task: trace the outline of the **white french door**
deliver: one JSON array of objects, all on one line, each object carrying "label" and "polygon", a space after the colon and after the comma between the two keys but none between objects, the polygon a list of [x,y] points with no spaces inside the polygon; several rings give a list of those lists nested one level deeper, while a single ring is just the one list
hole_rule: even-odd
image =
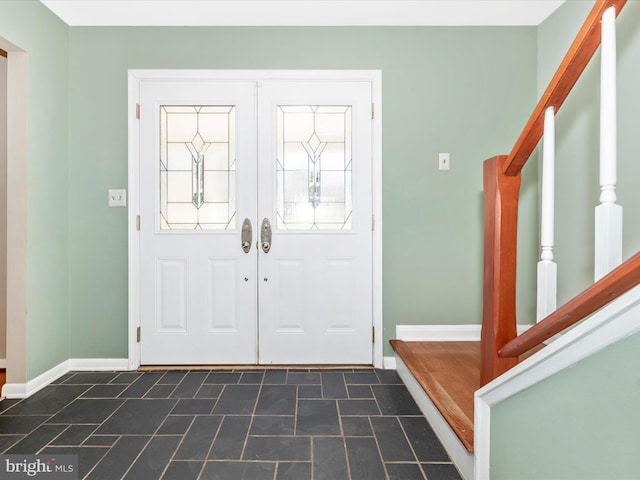
[{"label": "white french door", "polygon": [[174,81],[143,82],[140,86],[139,164],[141,364],[372,364],[371,106],[371,83],[353,81]]},{"label": "white french door", "polygon": [[371,87],[365,83],[265,83],[259,88],[258,109],[258,148],[259,187],[258,218],[271,220],[274,239],[269,253],[259,252],[259,358],[261,363],[372,363],[372,309],[371,150]]},{"label": "white french door", "polygon": [[248,255],[240,248],[239,229],[243,218],[255,218],[257,201],[256,180],[257,176],[255,126],[255,88],[253,82],[150,82],[142,85],[140,95],[140,281],[141,362],[145,364],[255,363],[256,359],[256,255]]}]

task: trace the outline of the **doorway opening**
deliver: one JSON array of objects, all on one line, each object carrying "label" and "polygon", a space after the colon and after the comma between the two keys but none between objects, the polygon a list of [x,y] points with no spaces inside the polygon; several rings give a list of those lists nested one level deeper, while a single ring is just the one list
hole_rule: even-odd
[{"label": "doorway opening", "polygon": [[0,187],[5,189],[2,195],[4,203],[0,203],[0,227],[5,244],[0,243],[0,256],[4,261],[0,260],[0,297],[3,303],[0,307],[4,324],[4,337],[0,338],[0,342],[4,348],[4,355],[0,355],[2,365],[6,370],[6,383],[2,388],[0,395],[14,398],[24,396],[26,381],[26,300],[27,238],[27,53],[10,42],[0,37],[1,60],[6,66],[1,76],[0,95],[5,104],[0,104],[0,135],[4,134],[0,164],[4,181],[0,181]]}]

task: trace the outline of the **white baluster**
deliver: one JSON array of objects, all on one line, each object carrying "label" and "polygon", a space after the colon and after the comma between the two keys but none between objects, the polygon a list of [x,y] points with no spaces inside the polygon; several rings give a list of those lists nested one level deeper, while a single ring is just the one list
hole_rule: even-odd
[{"label": "white baluster", "polygon": [[602,20],[601,65],[601,107],[600,130],[600,185],[601,189],[600,204],[596,207],[595,218],[595,253],[594,276],[596,281],[601,278],[622,262],[622,207],[616,204],[617,160],[616,85],[616,44],[615,7],[611,7],[605,11]]},{"label": "white baluster", "polygon": [[545,110],[543,145],[541,207],[541,258],[537,266],[537,321],[539,322],[551,313],[556,310],[557,282],[557,264],[553,261],[554,231],[555,148],[555,110],[552,105]]}]

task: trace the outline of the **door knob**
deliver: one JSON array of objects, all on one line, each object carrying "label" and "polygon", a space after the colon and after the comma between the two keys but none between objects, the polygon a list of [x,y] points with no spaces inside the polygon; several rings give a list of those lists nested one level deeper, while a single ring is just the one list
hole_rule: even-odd
[{"label": "door knob", "polygon": [[241,236],[241,247],[244,252],[247,253],[250,251],[252,238],[252,227],[251,222],[249,218],[245,218],[242,225]]},{"label": "door knob", "polygon": [[270,251],[272,239],[272,233],[270,221],[265,217],[262,222],[261,231],[261,247],[264,253],[268,253]]}]

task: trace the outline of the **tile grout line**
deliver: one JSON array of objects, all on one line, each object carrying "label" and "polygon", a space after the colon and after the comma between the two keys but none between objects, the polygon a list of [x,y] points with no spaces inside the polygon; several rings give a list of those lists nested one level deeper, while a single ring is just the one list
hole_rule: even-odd
[{"label": "tile grout line", "polygon": [[[295,391],[296,393],[295,405],[294,410],[294,424],[293,435],[296,436],[298,435],[298,407],[300,399],[299,393],[300,385],[296,385]],[[289,381],[288,380],[288,369],[287,371],[287,375],[285,379],[285,382]]]},{"label": "tile grout line", "polygon": [[[260,396],[262,392],[264,378],[263,374],[263,379],[260,384],[253,409],[251,415],[251,420],[248,427],[240,454],[239,460],[243,460],[245,454],[248,441],[252,425],[254,421],[255,415]],[[276,468],[277,471],[277,465]]]},{"label": "tile grout line", "polygon": [[[369,421],[373,436],[374,440],[386,478],[389,479],[389,475],[386,464],[383,457],[377,435],[372,422],[371,416],[369,416]],[[378,409],[379,415],[381,418],[385,418],[385,416],[378,400],[375,394],[370,384],[370,386],[374,401]],[[379,383],[380,380],[374,370],[374,374]],[[398,423],[397,417],[395,417]]]},{"label": "tile grout line", "polygon": [[[145,444],[140,450],[138,454],[136,456],[130,463],[128,467],[121,477],[121,479],[119,480],[124,480],[128,473],[136,462],[140,457],[144,451],[148,446],[151,442],[154,437],[154,435],[149,435],[149,438]],[[117,443],[121,440],[117,440],[119,441],[115,443]]]},{"label": "tile grout line", "polygon": [[[127,403],[128,399],[124,398],[120,398],[119,396],[116,398],[124,401],[93,430],[93,432],[86,437],[81,443],[79,447],[82,447],[88,438],[95,434],[96,431],[102,426],[118,411]],[[100,458],[87,473],[82,479],[88,479],[92,473],[105,458],[112,450],[110,450],[121,441],[123,435],[118,435],[118,439],[110,446]],[[132,386],[138,379],[137,379],[128,386],[128,387],[124,389],[122,393]],[[127,470],[130,468],[133,463],[132,461]],[[117,375],[115,378],[120,375]]]},{"label": "tile grout line", "polygon": [[[342,440],[347,468],[348,478],[348,480],[352,479],[351,467],[351,463],[349,458],[347,446],[347,439],[346,435],[344,435]],[[342,423],[342,416],[340,416],[341,420]]]},{"label": "tile grout line", "polygon": [[[315,457],[314,453],[315,445],[315,439],[313,435],[311,435],[310,438],[310,480],[314,480],[315,474],[314,463]],[[296,401],[296,409],[297,407],[297,399]]]},{"label": "tile grout line", "polygon": [[[196,478],[199,479],[203,474],[206,468],[210,453],[221,430],[226,415],[222,415],[222,417],[214,435],[211,441],[211,444],[204,457],[202,465]],[[222,389],[219,395],[211,409],[211,412],[209,416],[214,416],[213,413],[218,402],[221,397],[226,389],[227,384],[224,384]],[[210,369],[208,375],[204,378],[198,391],[202,388],[202,386],[212,371]],[[195,421],[200,415],[194,415],[194,419],[192,423],[192,427]],[[184,440],[187,435],[186,431],[182,439]],[[185,378],[189,375],[187,374]],[[176,448],[176,453],[178,450]],[[189,373],[192,371],[191,369]]]},{"label": "tile grout line", "polygon": [[[161,474],[160,478],[162,478],[171,464],[174,460],[176,454],[179,450],[183,443],[188,432],[193,425],[197,416],[198,415],[194,415],[189,425],[185,430],[180,436],[181,438],[173,453],[170,457],[166,465]],[[163,421],[161,425],[165,423]],[[166,422],[166,416],[165,419]]]},{"label": "tile grout line", "polygon": [[[155,430],[150,436],[148,441],[138,454],[135,459],[132,460],[128,468],[121,478],[124,479],[129,472],[151,442],[158,434],[158,432],[166,420],[171,414],[172,409],[165,416],[162,422],[161,421]],[[142,399],[148,399],[146,396],[158,383],[165,375],[160,375],[154,384],[150,386],[141,398]],[[182,435],[182,439],[176,447],[173,454],[162,472],[161,477],[165,472],[183,440],[186,434],[186,433]],[[179,404],[180,399],[177,399],[173,407],[174,408]],[[145,374],[141,374],[139,379],[143,378]],[[171,392],[172,393],[177,388],[177,384]],[[194,417],[189,427],[192,425],[195,418],[195,414]],[[186,378],[186,374],[183,378]]]},{"label": "tile grout line", "polygon": [[[385,478],[388,480],[389,479],[389,475],[386,466],[381,450],[376,432],[374,428],[373,429],[373,424],[371,416],[369,416],[369,421],[373,436],[374,442],[376,446],[377,451],[385,474]],[[381,418],[385,418],[384,416],[380,416]],[[380,407],[379,410],[381,410]]]},{"label": "tile grout line", "polygon": [[[212,439],[211,444],[208,449],[204,459],[203,464],[200,470],[200,472],[197,478],[200,478],[203,474],[209,460],[210,455],[214,445],[220,434],[224,421],[227,416],[222,414],[222,417],[214,435]],[[213,407],[212,410],[213,413]]]},{"label": "tile grout line", "polygon": [[413,445],[413,443],[409,437],[409,435],[405,429],[404,426],[400,420],[400,415],[396,415],[396,420],[400,426],[400,430],[402,430],[402,433],[413,454],[413,458],[415,458],[423,478],[427,478],[427,474],[422,467],[422,463],[420,462],[420,458],[418,457],[418,453]]}]

